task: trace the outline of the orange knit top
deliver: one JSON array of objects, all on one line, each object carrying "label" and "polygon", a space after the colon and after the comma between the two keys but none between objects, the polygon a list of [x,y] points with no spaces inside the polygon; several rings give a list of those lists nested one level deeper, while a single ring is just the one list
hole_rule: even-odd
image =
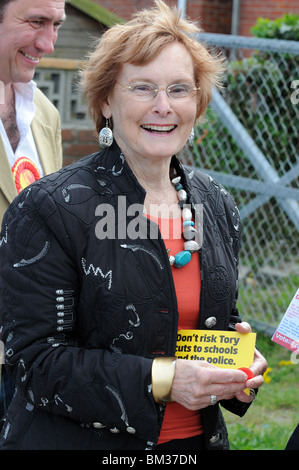
[{"label": "orange knit top", "polygon": [[[201,282],[199,253],[193,253],[190,262],[181,268],[171,267],[177,297],[179,316],[179,320],[178,329],[198,329],[199,319],[200,290]],[[203,433],[203,428],[201,420],[201,415],[199,411],[192,411],[175,402],[166,405],[166,409],[161,432],[158,443],[159,444],[175,439],[183,439]],[[158,223],[166,248],[171,250],[170,252],[173,256],[184,249],[184,240],[181,235],[183,230],[182,225],[182,218],[176,219],[160,219],[150,216],[151,221]]]}]

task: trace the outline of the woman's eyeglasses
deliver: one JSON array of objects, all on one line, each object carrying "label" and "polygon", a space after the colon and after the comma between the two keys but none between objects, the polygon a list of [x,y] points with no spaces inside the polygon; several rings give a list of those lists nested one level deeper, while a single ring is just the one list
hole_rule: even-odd
[{"label": "woman's eyeglasses", "polygon": [[200,89],[200,87],[195,87],[189,84],[181,83],[169,85],[167,88],[159,88],[155,85],[150,83],[133,83],[130,85],[125,85],[119,82],[118,83],[124,88],[131,92],[135,100],[142,101],[146,101],[154,99],[160,91],[165,91],[170,99],[179,100],[185,100],[189,98],[194,97]]}]

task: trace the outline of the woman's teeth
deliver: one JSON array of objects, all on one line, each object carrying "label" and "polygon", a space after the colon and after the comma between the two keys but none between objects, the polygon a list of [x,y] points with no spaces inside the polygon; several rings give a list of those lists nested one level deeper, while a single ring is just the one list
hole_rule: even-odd
[{"label": "woman's teeth", "polygon": [[151,132],[157,132],[166,133],[170,132],[176,127],[175,125],[167,126],[146,125],[142,125],[141,127],[146,130],[150,131]]}]

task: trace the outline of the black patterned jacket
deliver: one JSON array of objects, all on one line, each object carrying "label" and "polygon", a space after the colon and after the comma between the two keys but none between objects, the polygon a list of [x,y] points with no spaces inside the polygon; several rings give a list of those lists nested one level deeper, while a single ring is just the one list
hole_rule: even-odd
[{"label": "black patterned jacket", "polygon": [[[143,205],[145,194],[115,143],[111,148],[87,157],[29,186],[14,201],[4,216],[0,241],[1,277],[0,309],[3,340],[6,348],[6,366],[17,387],[0,439],[0,449],[153,449],[158,439],[165,407],[154,402],[151,389],[151,368],[153,358],[159,355],[174,356],[176,348],[178,318],[177,301],[166,249],[161,236],[149,238],[147,230],[152,222],[140,215],[139,221],[128,209],[134,204]],[[240,220],[233,199],[220,185],[201,172],[188,173],[174,156],[172,163],[181,175],[192,206],[203,204],[203,244],[200,253],[201,276],[200,329],[209,328],[227,330],[240,320],[236,306],[237,280],[237,263],[240,240]],[[207,447],[213,449],[228,448],[227,435],[219,404],[202,410]],[[224,405],[241,416],[248,406],[236,400],[228,400]],[[132,239],[132,228],[141,231],[136,239]]]}]

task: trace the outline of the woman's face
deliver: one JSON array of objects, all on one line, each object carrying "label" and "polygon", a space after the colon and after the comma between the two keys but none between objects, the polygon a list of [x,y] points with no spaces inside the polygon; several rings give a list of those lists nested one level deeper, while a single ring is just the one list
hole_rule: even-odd
[{"label": "woman's face", "polygon": [[182,100],[169,98],[165,90],[158,92],[156,96],[147,101],[139,101],[132,91],[122,86],[145,82],[164,89],[173,84],[188,84],[195,87],[194,70],[191,56],[183,44],[177,42],[165,47],[153,61],[144,66],[137,66],[127,63],[123,65],[112,93],[108,98],[107,102],[101,106],[104,117],[113,119],[113,134],[124,155],[128,158],[146,158],[154,161],[171,156],[183,148],[190,134],[196,118],[197,102],[196,93]]}]

